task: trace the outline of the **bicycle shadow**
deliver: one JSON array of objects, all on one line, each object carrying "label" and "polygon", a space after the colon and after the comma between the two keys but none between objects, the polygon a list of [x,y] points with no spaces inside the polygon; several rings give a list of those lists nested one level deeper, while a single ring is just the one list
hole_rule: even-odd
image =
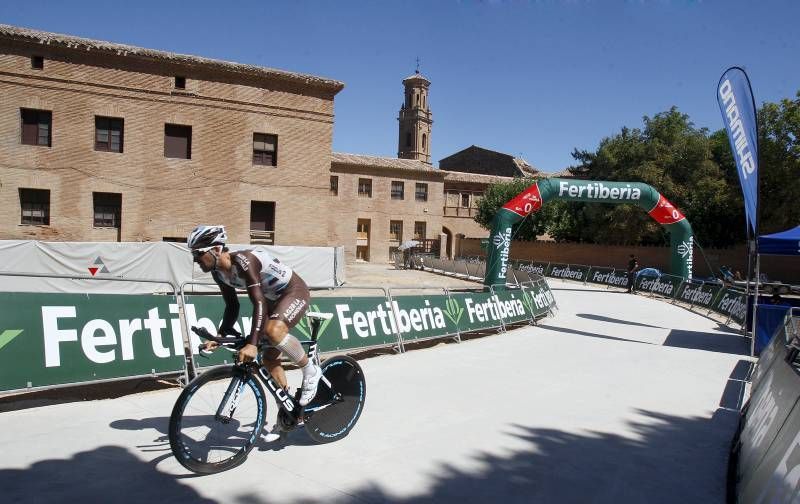
[{"label": "bicycle shadow", "polygon": [[[152,417],[140,419],[120,419],[112,422],[108,425],[114,429],[132,431],[144,431],[150,429],[160,434],[153,439],[153,445],[139,445],[135,447],[143,452],[167,451],[167,456],[172,456],[169,441],[169,417]],[[306,432],[302,427],[297,428],[280,436],[280,438],[273,440],[267,439],[273,423],[268,423],[262,430],[260,437],[253,449],[261,452],[278,451],[294,446],[309,446],[318,445]],[[199,423],[210,421],[212,419],[195,419]]]}]

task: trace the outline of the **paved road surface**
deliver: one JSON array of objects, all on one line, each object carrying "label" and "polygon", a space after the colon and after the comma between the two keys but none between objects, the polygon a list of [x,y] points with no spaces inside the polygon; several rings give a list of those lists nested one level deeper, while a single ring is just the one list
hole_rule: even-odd
[{"label": "paved road surface", "polygon": [[737,420],[735,412],[748,346],[736,333],[687,310],[652,299],[551,280],[560,311],[536,327],[527,327],[488,337],[362,360],[368,383],[366,408],[356,429],[345,440],[327,445],[312,445],[302,432],[292,433],[286,443],[259,443],[243,466],[219,475],[197,477],[184,471],[171,456],[166,436],[168,417],[179,389],[160,390],[103,400],[55,404],[0,413],[0,493],[2,502],[231,503],[459,502],[624,503],[723,503],[726,451]]}]

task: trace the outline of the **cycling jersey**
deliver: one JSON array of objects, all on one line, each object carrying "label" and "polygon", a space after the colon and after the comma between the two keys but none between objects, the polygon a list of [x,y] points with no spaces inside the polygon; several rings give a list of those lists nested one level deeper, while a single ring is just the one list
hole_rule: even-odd
[{"label": "cycling jersey", "polygon": [[267,251],[261,248],[254,249],[231,252],[232,268],[230,274],[226,275],[220,271],[214,270],[211,274],[218,283],[223,283],[237,289],[247,289],[252,284],[257,282],[261,286],[261,290],[265,298],[272,300],[277,299],[281,292],[287,285],[293,274],[292,268],[281,262]]},{"label": "cycling jersey", "polygon": [[231,262],[231,271],[227,273],[216,269],[212,271],[212,277],[221,289],[226,306],[220,331],[225,334],[238,334],[232,325],[237,321],[239,310],[239,303],[236,289],[246,289],[253,305],[253,314],[248,342],[256,346],[262,332],[269,307],[266,300],[274,301],[280,298],[294,274],[291,268],[278,260],[261,247],[256,249],[230,252]]}]

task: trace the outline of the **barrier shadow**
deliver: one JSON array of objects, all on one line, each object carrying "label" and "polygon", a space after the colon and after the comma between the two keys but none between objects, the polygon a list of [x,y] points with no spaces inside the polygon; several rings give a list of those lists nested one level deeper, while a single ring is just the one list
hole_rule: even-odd
[{"label": "barrier shadow", "polygon": [[748,339],[743,337],[730,334],[722,334],[707,332],[676,329],[672,329],[665,340],[663,346],[691,349],[730,354],[739,355],[750,355],[750,344]]},{"label": "barrier shadow", "polygon": [[595,338],[619,341],[652,345],[653,343],[642,341],[623,338],[604,335],[583,331],[567,328],[552,326],[544,324],[538,324],[536,327],[548,330],[591,337]]},{"label": "barrier shadow", "polygon": [[[357,502],[411,504],[434,503],[481,503],[485,502],[522,503],[610,504],[629,503],[665,504],[724,503],[727,449],[737,425],[738,415],[719,408],[711,418],[681,417],[641,410],[636,411],[638,422],[629,422],[630,438],[611,433],[591,432],[580,434],[551,429],[543,429],[517,424],[510,425],[506,434],[516,439],[516,448],[497,453],[477,452],[470,460],[440,463],[430,485],[423,489],[408,488],[402,497],[374,482],[368,482],[359,489],[347,490],[347,496],[297,500],[296,504]],[[254,503],[269,502],[253,494],[246,501]],[[432,454],[432,458],[442,460],[447,454]]]},{"label": "barrier shadow", "polygon": [[730,409],[736,411],[741,411],[745,398],[746,384],[749,380],[754,366],[752,362],[742,359],[737,362],[732,371],[727,381],[719,403],[719,407]]},{"label": "barrier shadow", "polygon": [[102,503],[106,502],[138,504],[145,502],[160,502],[204,504],[214,504],[218,501],[205,498],[190,486],[184,484],[175,476],[158,471],[155,467],[160,458],[149,462],[142,461],[124,448],[116,446],[103,446],[93,450],[79,453],[67,459],[53,459],[40,461],[24,469],[0,469],[0,485],[3,503],[36,503],[41,502],[64,503]]},{"label": "barrier shadow", "polygon": [[647,324],[629,321],[627,320],[597,315],[585,313],[579,313],[575,315],[578,317],[605,322],[628,325],[645,327],[663,329],[663,327]]}]

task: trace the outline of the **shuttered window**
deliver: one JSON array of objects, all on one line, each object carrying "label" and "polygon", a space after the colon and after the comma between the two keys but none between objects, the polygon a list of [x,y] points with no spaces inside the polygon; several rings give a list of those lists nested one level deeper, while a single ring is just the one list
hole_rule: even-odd
[{"label": "shuttered window", "polygon": [[187,159],[191,159],[192,127],[184,125],[165,124],[164,149],[164,156],[168,158]]},{"label": "shuttered window", "polygon": [[22,135],[22,143],[28,145],[51,146],[52,112],[50,111],[31,109],[21,109]]},{"label": "shuttered window", "polygon": [[93,192],[94,219],[93,223],[94,227],[102,227],[119,228],[121,219],[121,194],[117,193],[113,193]]},{"label": "shuttered window", "polygon": [[396,200],[404,200],[404,182],[400,181],[391,181],[391,199]]},{"label": "shuttered window", "polygon": [[120,118],[116,118],[95,116],[95,150],[102,151],[123,153],[123,137],[124,121]]},{"label": "shuttered window", "polygon": [[19,192],[21,212],[21,224],[38,225],[49,225],[50,197],[50,190],[36,189],[20,188]]},{"label": "shuttered window", "polygon": [[260,133],[253,133],[253,164],[258,165],[273,166],[277,166],[277,136],[275,135]]}]

